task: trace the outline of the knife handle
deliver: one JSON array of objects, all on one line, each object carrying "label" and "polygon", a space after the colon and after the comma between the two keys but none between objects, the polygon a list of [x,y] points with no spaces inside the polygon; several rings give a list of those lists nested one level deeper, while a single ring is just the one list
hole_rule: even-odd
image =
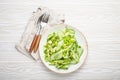
[{"label": "knife handle", "polygon": [[34,48],[34,52],[35,54],[38,49],[41,38],[41,35],[37,35],[36,43],[35,44]]},{"label": "knife handle", "polygon": [[33,50],[37,39],[37,35],[35,35],[32,42],[30,47],[29,52],[30,54]]}]

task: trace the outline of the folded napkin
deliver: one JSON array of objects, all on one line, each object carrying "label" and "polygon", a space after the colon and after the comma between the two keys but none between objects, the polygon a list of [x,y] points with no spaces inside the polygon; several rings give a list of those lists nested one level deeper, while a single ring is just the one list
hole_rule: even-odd
[{"label": "folded napkin", "polygon": [[35,53],[32,52],[30,55],[29,50],[29,49],[35,35],[36,31],[38,28],[35,26],[37,26],[37,22],[40,16],[46,13],[49,14],[49,18],[47,23],[46,23],[48,26],[46,28],[53,25],[58,24],[64,23],[65,19],[64,21],[64,15],[56,12],[45,7],[40,7],[34,12],[33,12],[32,16],[29,20],[23,33],[19,43],[15,45],[15,48],[21,53],[32,59],[37,60],[39,59],[39,55],[38,51]]}]

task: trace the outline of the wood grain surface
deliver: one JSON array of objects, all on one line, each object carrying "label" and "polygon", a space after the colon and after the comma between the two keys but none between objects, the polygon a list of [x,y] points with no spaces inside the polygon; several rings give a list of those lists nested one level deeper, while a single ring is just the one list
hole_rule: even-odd
[{"label": "wood grain surface", "polygon": [[[120,0],[0,0],[0,80],[120,80]],[[50,71],[41,63],[41,61],[36,62],[30,59],[16,51],[14,47],[16,43],[18,43],[23,32],[25,28],[25,26],[31,15],[33,11],[34,11],[40,6],[45,6],[57,11],[65,14],[66,22],[66,23],[75,27],[81,31],[86,37],[88,41],[89,49],[89,51],[87,59],[84,65],[77,71],[73,73],[64,75],[57,74]]]}]

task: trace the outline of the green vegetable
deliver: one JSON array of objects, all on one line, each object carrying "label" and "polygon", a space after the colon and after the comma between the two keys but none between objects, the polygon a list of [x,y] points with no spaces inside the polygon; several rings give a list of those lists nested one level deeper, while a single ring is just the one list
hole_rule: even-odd
[{"label": "green vegetable", "polygon": [[51,64],[49,65],[52,65],[59,69],[68,69],[71,64],[76,64],[78,63],[81,56],[83,52],[83,48],[79,45],[78,44],[78,43],[75,37],[75,31],[72,29],[66,27],[66,29],[62,31],[62,30],[48,35],[47,42],[44,46],[45,60]]}]

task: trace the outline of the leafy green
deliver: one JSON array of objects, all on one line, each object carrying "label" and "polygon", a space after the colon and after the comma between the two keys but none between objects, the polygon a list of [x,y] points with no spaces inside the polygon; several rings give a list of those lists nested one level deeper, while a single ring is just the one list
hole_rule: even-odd
[{"label": "leafy green", "polygon": [[62,30],[57,32],[53,32],[53,33],[48,35],[47,42],[44,46],[45,60],[51,64],[49,65],[52,65],[59,69],[68,69],[71,64],[76,64],[78,63],[81,56],[83,52],[83,48],[79,45],[78,44],[78,43],[75,37],[75,31],[72,29],[66,27],[66,29],[62,31]]}]

